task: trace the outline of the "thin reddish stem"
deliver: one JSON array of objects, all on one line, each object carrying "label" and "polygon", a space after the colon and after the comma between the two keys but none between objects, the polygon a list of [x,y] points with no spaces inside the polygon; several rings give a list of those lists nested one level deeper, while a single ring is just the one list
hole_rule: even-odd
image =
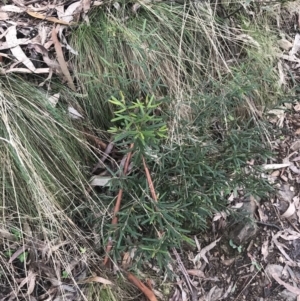
[{"label": "thin reddish stem", "polygon": [[[123,190],[124,189],[120,188],[118,194],[116,202],[114,209],[112,222],[111,223],[112,225],[116,225],[118,223],[118,219],[117,215],[119,211],[121,206],[121,202],[123,194]],[[105,256],[103,264],[106,266],[107,266],[109,262],[109,258],[108,255],[110,251],[112,248],[112,243],[111,241],[107,244],[106,249],[106,256]],[[132,152],[130,151],[127,156],[126,161],[124,167],[123,174],[126,175],[128,170],[129,164],[132,156]],[[134,146],[133,142],[130,146],[130,148],[131,150]]]}]

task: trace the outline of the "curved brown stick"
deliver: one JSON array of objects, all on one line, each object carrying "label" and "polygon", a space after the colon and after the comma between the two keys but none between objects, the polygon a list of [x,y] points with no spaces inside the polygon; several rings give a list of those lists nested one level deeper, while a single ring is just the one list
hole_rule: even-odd
[{"label": "curved brown stick", "polygon": [[133,283],[136,287],[140,289],[149,300],[150,301],[157,301],[157,299],[153,292],[137,278],[132,274],[128,272],[127,273],[127,277],[129,281]]}]

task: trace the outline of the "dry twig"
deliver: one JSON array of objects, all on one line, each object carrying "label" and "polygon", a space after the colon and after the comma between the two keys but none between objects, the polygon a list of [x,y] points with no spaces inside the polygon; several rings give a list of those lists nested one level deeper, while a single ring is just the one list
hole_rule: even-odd
[{"label": "dry twig", "polygon": [[128,272],[127,275],[128,280],[131,282],[143,292],[147,298],[151,301],[157,301],[157,299],[153,292],[137,278],[132,274]]}]

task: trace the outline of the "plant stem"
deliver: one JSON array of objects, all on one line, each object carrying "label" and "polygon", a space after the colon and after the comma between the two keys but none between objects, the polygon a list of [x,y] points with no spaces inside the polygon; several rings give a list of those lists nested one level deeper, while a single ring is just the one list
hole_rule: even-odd
[{"label": "plant stem", "polygon": [[[120,188],[118,194],[116,202],[114,209],[113,217],[111,225],[116,225],[118,221],[118,219],[117,215],[120,209],[122,197],[123,195],[123,190],[124,189]],[[112,249],[112,245],[111,241],[109,241],[106,247],[106,256],[105,256],[103,264],[106,266],[107,266],[109,262],[109,258],[108,255],[111,249]],[[131,160],[132,152],[130,151],[127,156],[123,172],[124,175],[128,174],[127,173],[128,168],[130,160]],[[133,142],[130,146],[130,148],[131,150],[134,146]]]},{"label": "plant stem", "polygon": [[145,161],[144,157],[142,157],[144,167],[147,179],[149,186],[149,190],[150,188],[151,195],[155,202],[159,201],[158,200],[157,197],[153,183],[153,181],[152,181],[150,173]]}]

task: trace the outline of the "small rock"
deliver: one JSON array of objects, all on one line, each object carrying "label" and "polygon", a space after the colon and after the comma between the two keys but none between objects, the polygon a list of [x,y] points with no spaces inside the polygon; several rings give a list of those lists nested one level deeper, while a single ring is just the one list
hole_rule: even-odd
[{"label": "small rock", "polygon": [[287,301],[296,301],[297,299],[297,295],[291,292],[286,289],[279,293],[280,297],[281,295],[282,300]]},{"label": "small rock", "polygon": [[283,200],[279,200],[279,204],[278,207],[279,211],[281,214],[285,212],[286,212],[287,208],[288,210],[289,204],[289,203]]},{"label": "small rock", "polygon": [[290,185],[286,184],[285,184],[281,186],[276,195],[280,201],[284,201],[288,203],[290,203],[292,200],[294,196],[294,192],[290,190]]},{"label": "small rock", "polygon": [[296,151],[300,149],[300,140],[295,141],[293,144],[292,144],[290,148],[292,149],[290,150]]},{"label": "small rock", "polygon": [[298,128],[294,133],[294,135],[300,135],[300,128]]},{"label": "small rock", "polygon": [[[297,103],[294,107],[294,109],[296,112],[300,111],[300,103]],[[296,114],[295,113],[294,118],[296,117],[297,118]]]},{"label": "small rock", "polygon": [[244,201],[243,206],[238,210],[241,214],[245,215],[245,218],[238,223],[235,227],[229,234],[230,239],[237,245],[242,245],[244,244],[252,238],[257,232],[257,224],[252,221],[256,208],[257,207],[256,202],[253,196],[251,196],[245,200]]},{"label": "small rock", "polygon": [[287,40],[285,39],[280,39],[282,40],[278,40],[278,44],[281,49],[284,50],[289,51],[293,46],[293,44]]},{"label": "small rock", "polygon": [[239,224],[229,235],[233,242],[237,245],[242,245],[249,241],[257,232],[258,227],[257,226],[255,223],[250,220],[245,219],[244,222]]},{"label": "small rock", "polygon": [[272,172],[271,176],[274,177],[278,177],[280,175],[280,171],[279,170],[275,170],[277,171]]}]

